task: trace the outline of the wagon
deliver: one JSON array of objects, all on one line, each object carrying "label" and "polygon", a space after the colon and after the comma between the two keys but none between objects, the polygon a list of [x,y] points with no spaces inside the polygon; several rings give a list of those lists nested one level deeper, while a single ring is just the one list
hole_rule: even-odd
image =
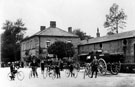
[{"label": "wagon", "polygon": [[120,53],[105,53],[101,51],[103,50],[96,50],[98,51],[93,51],[89,53],[84,55],[83,53],[83,55],[79,55],[80,59],[79,57],[80,61],[83,61],[91,63],[94,57],[95,56],[96,56],[99,62],[99,64],[98,71],[103,75],[104,75],[108,72],[109,72],[114,75],[117,75],[119,72],[121,68],[121,60],[123,59],[124,55]]}]

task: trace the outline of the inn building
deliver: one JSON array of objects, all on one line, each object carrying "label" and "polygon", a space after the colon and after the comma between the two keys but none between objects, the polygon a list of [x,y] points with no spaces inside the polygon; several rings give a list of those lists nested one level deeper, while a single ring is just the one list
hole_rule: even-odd
[{"label": "inn building", "polygon": [[50,21],[50,25],[47,29],[46,26],[42,26],[40,27],[40,31],[29,37],[23,40],[22,39],[21,46],[21,59],[23,62],[26,57],[26,53],[27,51],[29,56],[30,55],[37,56],[38,57],[40,53],[40,50],[42,50],[42,56],[44,56],[44,57],[49,55],[47,51],[48,46],[49,46],[55,42],[58,41],[62,41],[68,43],[72,43],[74,46],[77,52],[77,45],[79,44],[80,40],[78,36],[72,33],[72,27],[70,27],[67,29],[68,31],[63,30],[57,27],[56,25],[56,21]]}]

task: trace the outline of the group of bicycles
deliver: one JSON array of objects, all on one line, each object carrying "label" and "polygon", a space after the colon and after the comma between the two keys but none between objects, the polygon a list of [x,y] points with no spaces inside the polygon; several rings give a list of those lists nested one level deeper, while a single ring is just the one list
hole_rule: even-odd
[{"label": "group of bicycles", "polygon": [[[45,80],[48,76],[49,77],[53,79],[58,78],[57,75],[56,70],[54,69],[50,69],[46,68],[42,74],[42,75]],[[74,68],[72,72],[71,71],[68,67],[67,69],[64,69],[65,73],[65,75],[67,78],[71,76],[72,77],[76,78],[78,76],[78,72],[79,72],[77,68]],[[60,79],[60,76],[59,77]]]},{"label": "group of bicycles", "polygon": [[[55,69],[51,69],[45,68],[44,73],[43,71],[42,75],[45,80],[47,77],[54,79],[55,79],[57,75]],[[79,70],[80,72],[80,67],[78,68],[74,67],[72,72],[71,73],[70,69],[66,68],[68,69],[64,69],[65,73],[65,75],[67,78],[72,77],[77,78],[78,74]],[[91,77],[91,69],[90,65],[88,65],[83,68],[84,70],[83,78],[85,79],[86,76]],[[24,78],[25,77],[23,71],[16,70],[18,71],[15,73],[15,79],[17,77],[18,80],[22,81]],[[32,75],[35,74],[32,70],[30,70],[29,77],[29,79],[34,78],[32,77],[36,77]],[[10,71],[8,74],[8,79],[11,80],[11,77],[12,75]]]}]

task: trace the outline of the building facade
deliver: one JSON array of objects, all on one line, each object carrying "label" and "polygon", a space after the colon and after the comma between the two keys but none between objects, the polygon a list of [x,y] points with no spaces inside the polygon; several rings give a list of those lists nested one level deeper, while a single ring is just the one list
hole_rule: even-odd
[{"label": "building facade", "polygon": [[103,50],[101,51],[113,54],[121,54],[125,56],[123,60],[123,63],[135,63],[135,31],[127,31],[129,32],[125,32],[117,34],[107,36],[99,37],[87,40],[84,40],[80,42],[82,43],[78,46],[78,50],[79,54],[87,54],[92,51],[97,50]]},{"label": "building facade", "polygon": [[47,49],[48,47],[49,46],[55,42],[57,41],[61,41],[69,43],[69,42],[73,44],[76,50],[77,50],[77,45],[79,44],[80,40],[78,36],[73,34],[72,31],[72,27],[70,27],[68,28],[68,32],[61,29],[57,27],[56,28],[56,23],[55,21],[51,21],[50,23],[50,27],[46,28],[45,26],[41,26],[40,29],[40,31],[28,38],[24,39],[21,43],[21,60],[24,61],[25,56],[26,58],[26,53],[27,51],[29,55],[37,56],[38,57],[40,53],[40,50],[42,50],[42,54],[44,57],[48,55]]}]

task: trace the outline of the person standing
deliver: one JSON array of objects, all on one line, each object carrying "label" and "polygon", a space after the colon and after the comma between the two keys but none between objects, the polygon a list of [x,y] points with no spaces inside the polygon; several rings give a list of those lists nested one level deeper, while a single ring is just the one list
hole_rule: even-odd
[{"label": "person standing", "polygon": [[94,58],[91,64],[92,69],[92,73],[91,78],[93,78],[93,75],[95,71],[95,78],[97,78],[98,67],[99,63],[95,55]]},{"label": "person standing", "polygon": [[55,65],[54,63],[55,67],[56,78],[57,77],[58,78],[62,77],[60,75],[60,62],[57,58],[55,61]]},{"label": "person standing", "polygon": [[60,58],[59,64],[61,72],[63,69],[63,62]]},{"label": "person standing", "polygon": [[73,69],[73,64],[70,64],[69,67],[70,73],[72,78],[74,76],[73,71],[74,67]]},{"label": "person standing", "polygon": [[37,64],[35,59],[33,59],[33,61],[30,65],[31,69],[32,68],[33,75],[35,78],[35,73],[38,79],[38,75],[37,70],[38,64]]},{"label": "person standing", "polygon": [[41,67],[41,74],[44,74],[44,67],[45,69],[44,64],[44,60],[42,60],[40,65]]},{"label": "person standing", "polygon": [[14,62],[12,62],[10,66],[11,78],[10,76],[11,80],[14,80],[15,76],[15,75],[17,72],[16,67]]}]

